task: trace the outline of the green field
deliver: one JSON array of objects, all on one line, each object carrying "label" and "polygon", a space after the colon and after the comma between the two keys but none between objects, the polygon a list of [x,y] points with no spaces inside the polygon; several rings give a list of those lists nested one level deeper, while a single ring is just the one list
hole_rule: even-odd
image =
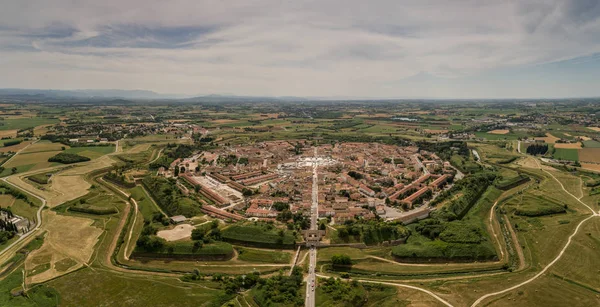
[{"label": "green field", "polygon": [[133,255],[133,256],[151,258],[154,256],[163,258],[191,258],[191,259],[207,257],[217,260],[225,260],[233,256],[233,248],[231,244],[217,241],[209,244],[204,244],[198,248],[194,247],[194,241],[176,241],[174,242],[167,242],[163,248],[159,250],[149,252],[142,249],[137,245]]},{"label": "green field", "polygon": [[556,214],[559,213],[565,213],[566,210],[565,206],[552,200],[543,197],[530,195],[531,194],[524,194],[526,195],[513,197],[510,201],[504,205],[508,207],[513,207],[517,215],[532,217]]},{"label": "green field", "polygon": [[274,226],[264,223],[247,223],[245,224],[238,224],[227,227],[222,232],[223,240],[235,243],[252,245],[260,247],[275,247],[277,246],[289,248],[294,248],[295,238],[291,231],[282,229],[275,228]]},{"label": "green field", "polygon": [[12,167],[15,167],[16,169],[15,174],[17,173],[21,173],[29,171],[32,168],[37,164],[28,164],[26,165],[22,165],[14,166],[7,168],[6,168],[0,173],[0,177],[4,177],[13,174]]},{"label": "green field", "polygon": [[65,306],[87,306],[92,302],[105,306],[123,306],[125,302],[129,306],[220,306],[231,298],[221,290],[210,287],[205,287],[204,284],[214,287],[214,283],[202,282],[183,284],[175,278],[159,278],[151,279],[146,276],[134,275],[123,275],[123,273],[114,273],[102,270],[83,269],[51,281],[47,284],[60,293],[60,305]]},{"label": "green field", "polygon": [[600,148],[600,142],[592,140],[588,141],[583,141],[584,148]]},{"label": "green field", "polygon": [[262,250],[249,248],[235,247],[238,252],[238,259],[243,261],[254,262],[272,263],[283,264],[290,263],[292,256],[290,253],[280,251],[270,250]]},{"label": "green field", "polygon": [[475,136],[479,138],[483,138],[489,140],[516,140],[521,137],[522,138],[528,135],[521,133],[515,133],[511,132],[507,134],[494,134],[482,131],[479,132],[474,132]]},{"label": "green field", "polygon": [[91,159],[95,159],[107,154],[111,153],[115,151],[115,146],[88,146],[84,147],[73,147],[65,150],[64,152],[67,153],[77,154]]},{"label": "green field", "polygon": [[23,278],[22,271],[23,267],[21,266],[14,270],[11,274],[4,278],[0,284],[0,306],[58,306],[59,296],[56,290],[43,285],[34,287],[27,292],[27,297],[23,296],[15,296],[11,295],[11,291],[19,291],[22,287]]},{"label": "green field", "polygon": [[139,209],[143,216],[145,221],[152,221],[153,217],[155,213],[160,212],[159,208],[155,205],[151,199],[145,192],[141,186],[136,187],[129,190],[133,198],[137,201]]},{"label": "green field", "polygon": [[0,121],[0,130],[9,130],[31,128],[42,125],[59,123],[59,119],[55,119],[36,117],[31,118],[7,119]]},{"label": "green field", "polygon": [[576,149],[556,148],[555,147],[555,151],[553,155],[554,159],[562,160],[577,161],[579,160],[578,154],[578,150]]},{"label": "green field", "polygon": [[92,187],[89,193],[83,196],[55,207],[51,210],[63,213],[69,212],[74,213],[98,215],[104,215],[117,213],[121,201],[118,197],[111,194],[108,194],[98,187]]}]

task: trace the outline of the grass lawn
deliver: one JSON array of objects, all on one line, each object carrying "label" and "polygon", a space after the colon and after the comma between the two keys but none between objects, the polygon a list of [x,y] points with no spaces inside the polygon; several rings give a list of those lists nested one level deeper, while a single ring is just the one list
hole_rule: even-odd
[{"label": "grass lawn", "polygon": [[553,156],[555,159],[562,160],[576,161],[579,159],[578,155],[578,151],[579,150],[575,149],[556,148]]}]

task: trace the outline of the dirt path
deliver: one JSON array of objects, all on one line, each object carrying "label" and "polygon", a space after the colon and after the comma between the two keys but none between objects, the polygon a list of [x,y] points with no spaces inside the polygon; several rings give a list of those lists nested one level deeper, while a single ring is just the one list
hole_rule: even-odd
[{"label": "dirt path", "polygon": [[548,271],[548,269],[554,265],[562,256],[571,243],[573,238],[579,231],[579,230],[584,223],[593,217],[600,216],[600,214],[595,212],[592,208],[583,202],[577,197],[565,189],[564,185],[550,172],[542,168],[542,167],[537,159],[535,160],[540,169],[548,174],[556,181],[557,181],[565,193],[576,199],[578,202],[582,204],[590,210],[592,214],[580,222],[575,229],[575,230],[568,238],[566,243],[557,256],[538,273],[534,276],[516,285],[503,290],[491,293],[484,295],[475,301],[470,307],[473,307],[479,304],[484,300],[490,297],[508,292],[514,290],[535,280]]},{"label": "dirt path", "polygon": [[[411,289],[423,292],[430,295],[443,304],[450,307],[454,306],[434,293],[426,289],[410,285],[389,282],[385,282],[366,280],[357,280],[358,282],[367,283],[372,283],[393,286],[398,287],[402,287]],[[317,274],[318,277],[323,278],[329,278],[330,276],[323,275],[319,274]],[[348,282],[350,280],[346,280],[342,279],[343,281],[347,281]]]}]

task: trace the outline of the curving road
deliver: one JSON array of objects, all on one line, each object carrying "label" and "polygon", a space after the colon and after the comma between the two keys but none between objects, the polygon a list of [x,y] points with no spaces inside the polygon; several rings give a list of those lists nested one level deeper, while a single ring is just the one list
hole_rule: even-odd
[{"label": "curving road", "polygon": [[[36,223],[34,228],[29,230],[28,232],[22,235],[15,241],[1,251],[0,252],[0,256],[6,252],[19,243],[28,237],[40,228],[42,222],[41,213],[46,204],[46,200],[37,195],[24,190],[22,190],[26,193],[31,195],[40,200],[42,204],[36,213]],[[5,183],[16,188],[21,191],[21,189],[7,180],[7,178],[1,178]]]},{"label": "curving road", "polygon": [[[418,287],[410,285],[389,282],[385,282],[368,280],[357,280],[358,282],[367,283],[372,283],[392,286],[399,287],[407,288],[423,292],[430,295],[443,304],[450,307],[454,306],[448,302],[431,291]],[[325,278],[329,278],[330,276],[325,275],[317,274],[318,277]],[[351,280],[347,280],[341,279],[345,281],[349,281]]]},{"label": "curving road", "polygon": [[538,166],[543,171],[550,175],[554,180],[558,182],[562,189],[569,195],[575,199],[589,209],[592,213],[592,214],[580,222],[575,229],[575,230],[569,237],[566,243],[557,256],[538,273],[529,279],[514,286],[507,288],[503,290],[491,293],[484,295],[475,301],[470,307],[473,307],[479,304],[484,300],[490,297],[508,292],[530,283],[538,278],[542,275],[563,256],[564,253],[571,243],[574,236],[578,233],[581,226],[587,221],[592,218],[600,215],[600,214],[596,212],[588,205],[581,201],[581,197],[577,197],[565,189],[564,185],[551,173],[548,171],[543,169],[537,159],[535,159]]}]

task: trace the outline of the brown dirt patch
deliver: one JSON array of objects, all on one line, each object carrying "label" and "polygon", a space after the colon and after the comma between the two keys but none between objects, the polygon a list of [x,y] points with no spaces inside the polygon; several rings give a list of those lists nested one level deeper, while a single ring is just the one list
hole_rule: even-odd
[{"label": "brown dirt patch", "polygon": [[22,153],[46,152],[49,151],[62,151],[62,147],[69,148],[69,146],[65,146],[64,144],[58,143],[35,143],[30,146],[21,152]]},{"label": "brown dirt patch", "polygon": [[591,138],[586,136],[576,136],[576,138],[578,138],[584,141],[588,141],[592,139]]},{"label": "brown dirt patch", "polygon": [[587,127],[588,129],[598,132],[600,132],[600,127]]},{"label": "brown dirt patch", "polygon": [[0,138],[16,138],[18,130],[0,130]]},{"label": "brown dirt patch", "polygon": [[139,153],[148,150],[152,144],[148,143],[144,143],[146,144],[138,144],[134,146],[127,150],[126,151],[126,152],[131,153]]},{"label": "brown dirt patch", "polygon": [[581,163],[581,167],[584,169],[586,169],[600,172],[600,164],[585,163]]},{"label": "brown dirt patch", "polygon": [[157,236],[163,238],[168,241],[174,241],[183,239],[188,238],[192,237],[191,236],[192,231],[195,227],[189,224],[179,224],[181,225],[177,225],[172,229],[166,230],[162,230],[157,232]]},{"label": "brown dirt patch", "polygon": [[[94,247],[103,231],[103,230],[93,226],[94,221],[90,219],[78,217],[59,215],[51,211],[44,211],[44,223],[42,227],[48,232],[41,248],[32,252],[27,258],[25,262],[26,269],[31,269],[40,263],[35,259],[47,259],[50,254],[51,269],[28,278],[28,283],[39,283],[67,273],[87,264],[92,255]],[[77,265],[72,266],[66,271],[58,272],[55,267],[55,263],[66,258],[70,258],[77,262]]]},{"label": "brown dirt patch", "polygon": [[502,135],[507,134],[511,131],[507,129],[495,129],[497,130],[488,131],[489,134],[498,134]]},{"label": "brown dirt patch", "polygon": [[600,163],[600,148],[582,148],[581,150],[580,148],[578,152],[579,156],[579,161],[584,162],[591,162]]},{"label": "brown dirt patch", "polygon": [[554,147],[557,148],[578,149],[583,148],[581,147],[581,143],[577,142],[579,143],[555,143]]},{"label": "brown dirt patch", "polygon": [[35,127],[33,132],[35,136],[40,136],[44,135],[49,131],[49,127],[53,126],[53,124],[48,124],[46,125],[42,125]]},{"label": "brown dirt patch", "polygon": [[554,136],[549,133],[546,133],[546,137],[536,137],[535,140],[542,140],[546,142],[544,143],[554,144],[556,141],[560,139],[560,138]]},{"label": "brown dirt patch", "polygon": [[527,158],[517,160],[516,164],[520,165],[527,168],[537,169],[541,169],[539,168],[542,167],[542,169],[551,171],[556,169],[550,166],[544,165],[540,162],[538,163],[537,164],[535,158],[531,157],[525,157]]},{"label": "brown dirt patch", "polygon": [[[53,207],[86,194],[91,186],[88,182],[84,180],[84,175],[92,171],[110,166],[114,161],[108,156],[103,156],[95,160],[84,163],[80,166],[73,167],[62,170],[55,174],[50,185],[45,187],[45,190],[40,190],[30,184],[24,178],[41,171],[30,171],[10,177],[7,180],[25,190],[40,196],[46,199],[48,207]],[[66,166],[56,166],[45,170],[56,170],[62,168]]]},{"label": "brown dirt patch", "polygon": [[0,207],[2,208],[6,208],[11,206],[14,204],[15,200],[11,195],[5,194],[7,195],[0,195]]},{"label": "brown dirt patch", "polygon": [[60,152],[54,151],[47,152],[38,152],[26,154],[18,154],[5,165],[4,166],[5,168],[23,165],[27,165],[48,162],[49,158],[55,155]]},{"label": "brown dirt patch", "polygon": [[30,141],[24,141],[19,144],[7,147],[0,147],[0,152],[4,153],[7,152],[16,152],[24,148],[30,144],[32,142]]}]

